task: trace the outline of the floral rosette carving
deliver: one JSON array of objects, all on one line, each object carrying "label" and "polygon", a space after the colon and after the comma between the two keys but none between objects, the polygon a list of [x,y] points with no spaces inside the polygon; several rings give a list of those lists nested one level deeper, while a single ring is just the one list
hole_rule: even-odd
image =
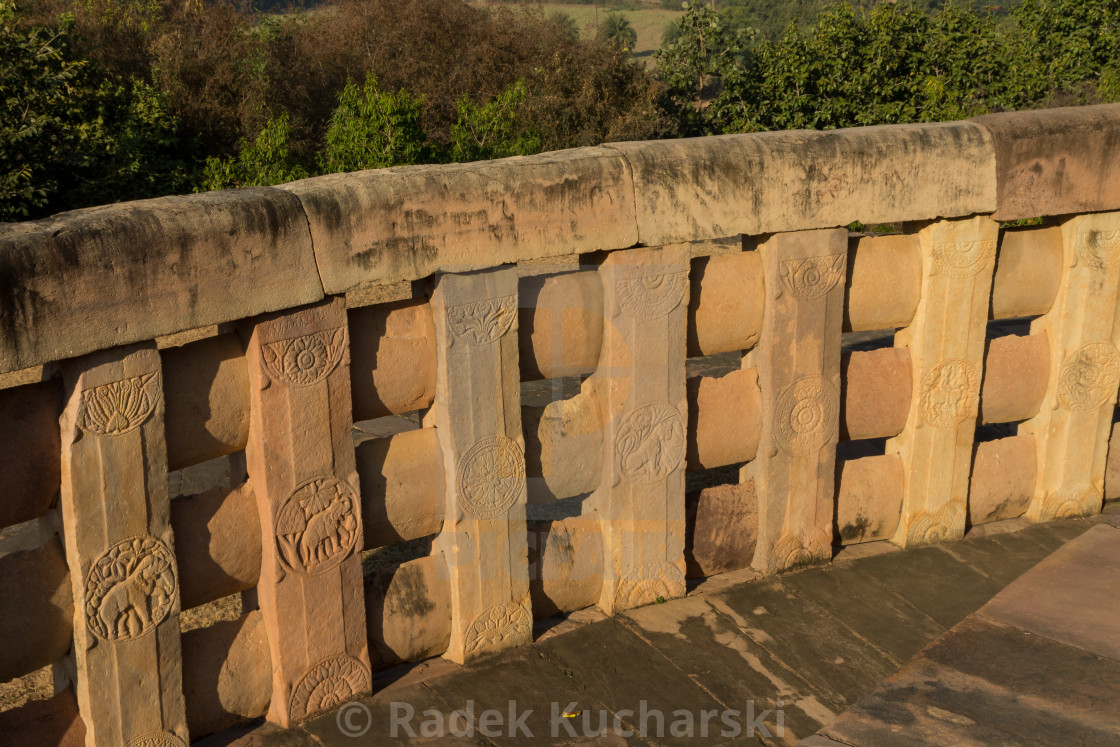
[{"label": "floral rosette carving", "polygon": [[970,417],[974,416],[979,392],[979,381],[973,366],[964,360],[947,360],[933,367],[923,378],[919,403],[919,410],[924,422],[937,428],[949,428],[954,427]]},{"label": "floral rosette carving", "polygon": [[923,511],[912,520],[907,532],[907,545],[926,545],[948,540],[958,539],[964,535],[965,525],[965,512],[963,506],[959,506],[949,503],[937,509]]},{"label": "floral rosette carving", "polygon": [[313,385],[325,379],[339,364],[346,350],[347,332],[345,326],[336,329],[317,332],[263,344],[261,350],[264,369],[272,380],[283,382],[291,386],[301,387]]},{"label": "floral rosette carving", "polygon": [[354,489],[347,483],[331,477],[323,477],[306,481],[297,487],[284,503],[277,514],[276,539],[280,559],[286,567],[296,572],[317,574],[335,567],[351,554],[357,543],[360,526],[358,504]]},{"label": "floral rosette carving", "polygon": [[495,518],[503,514],[516,503],[525,489],[525,478],[526,474],[524,458],[516,443],[504,437],[489,437],[476,442],[465,454],[458,469],[457,484],[460,503],[469,515],[482,519]]},{"label": "floral rosette carving", "polygon": [[654,561],[638,565],[630,569],[619,582],[614,597],[614,606],[616,610],[631,609],[655,602],[659,598],[669,599],[684,596],[685,584],[684,576],[676,565],[661,561]]},{"label": "floral rosette carving", "polygon": [[825,295],[837,285],[844,274],[846,254],[839,254],[800,259],[790,259],[780,262],[779,273],[790,292],[803,299],[814,299]]},{"label": "floral rosette carving", "polygon": [[623,311],[632,317],[650,320],[664,317],[680,305],[684,297],[686,274],[678,272],[659,273],[646,270],[635,276],[619,279],[615,285],[618,301]]},{"label": "floral rosette carving", "polygon": [[187,747],[184,741],[173,734],[165,732],[161,732],[136,738],[127,743],[127,747]]},{"label": "floral rosette carving", "polygon": [[932,250],[934,265],[942,273],[953,278],[965,278],[974,276],[991,263],[995,257],[996,240],[971,240],[969,241],[934,243]]},{"label": "floral rosette carving", "polygon": [[94,635],[107,641],[120,641],[137,639],[154,630],[167,616],[174,606],[178,590],[173,555],[161,540],[150,536],[127,538],[116,543],[95,560],[87,573],[85,611],[87,626]]},{"label": "floral rosette carving", "polygon": [[806,455],[815,453],[836,437],[838,429],[838,397],[833,386],[819,375],[801,378],[788,387],[780,396],[776,405],[774,429],[776,439],[782,448],[795,455]]},{"label": "floral rosette carving", "polygon": [[1042,503],[1039,520],[1047,521],[1084,516],[1096,512],[1100,507],[1102,496],[1093,486],[1087,483],[1066,485],[1047,494]]},{"label": "floral rosette carving", "polygon": [[831,541],[824,531],[816,529],[806,531],[796,531],[785,534],[773,545],[767,565],[768,573],[776,573],[822,562],[831,556]]},{"label": "floral rosette carving", "polygon": [[473,345],[480,345],[492,343],[500,339],[511,327],[516,316],[517,309],[516,296],[510,296],[473,302],[452,306],[447,310],[448,323],[456,336]]},{"label": "floral rosette carving", "polygon": [[475,618],[465,635],[464,654],[468,656],[502,649],[531,640],[531,617],[523,605],[512,601],[490,606]]},{"label": "floral rosette carving", "polygon": [[90,388],[82,391],[77,422],[84,431],[107,436],[117,436],[130,432],[144,423],[153,411],[161,395],[160,375],[154,372]]},{"label": "floral rosette carving", "polygon": [[337,656],[323,661],[310,668],[300,679],[292,690],[289,700],[289,718],[294,723],[302,721],[311,716],[337,707],[354,699],[370,688],[370,672],[364,664],[350,656]]},{"label": "floral rosette carving", "polygon": [[647,403],[627,414],[622,421],[616,436],[616,459],[620,474],[632,482],[647,484],[663,479],[682,466],[685,447],[685,428],[683,419],[677,409],[666,403]]},{"label": "floral rosette carving", "polygon": [[1098,268],[1103,269],[1116,265],[1120,260],[1120,231],[1084,231],[1077,234],[1075,245],[1077,256],[1088,265]]},{"label": "floral rosette carving", "polygon": [[1085,411],[1093,410],[1116,398],[1120,368],[1120,358],[1111,342],[1100,341],[1087,343],[1068,355],[1059,374],[1058,389],[1059,401],[1062,406],[1070,410]]}]

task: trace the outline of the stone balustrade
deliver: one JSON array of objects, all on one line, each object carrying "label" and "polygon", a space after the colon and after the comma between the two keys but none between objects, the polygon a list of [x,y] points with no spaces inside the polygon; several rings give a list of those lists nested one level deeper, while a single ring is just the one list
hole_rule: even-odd
[{"label": "stone balustrade", "polygon": [[[20,743],[183,744],[259,716],[289,726],[370,690],[374,670],[438,655],[463,663],[532,639],[533,620],[597,605],[608,614],[685,593],[687,579],[749,567],[768,574],[830,559],[835,547],[879,540],[909,547],[961,536],[968,526],[1021,517],[1031,522],[1092,513],[1120,493],[1120,449],[1111,450],[1120,374],[1120,105],[994,115],[964,122],[618,144],[485,163],[400,168],[320,177],[286,186],[123,203],[0,228],[0,528],[36,522],[39,547],[0,556],[0,681],[52,666],[55,695],[0,714],[0,731]],[[193,495],[170,494],[175,471],[226,458],[228,483]],[[181,632],[180,614],[240,594],[241,617]],[[431,550],[365,571],[362,559],[427,540]],[[372,438],[354,425],[397,415],[391,434]]]}]

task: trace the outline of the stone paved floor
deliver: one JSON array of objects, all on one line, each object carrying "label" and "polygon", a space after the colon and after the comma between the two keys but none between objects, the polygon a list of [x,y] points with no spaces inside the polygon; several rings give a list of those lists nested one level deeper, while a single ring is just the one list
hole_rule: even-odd
[{"label": "stone paved floor", "polygon": [[[745,571],[704,580],[685,597],[606,619],[590,610],[538,624],[535,643],[465,668],[438,660],[381,675],[374,696],[287,732],[265,725],[205,740],[206,746],[480,744],[794,744],[803,738],[834,745],[819,730],[843,744],[1020,744],[1023,730],[1081,724],[1081,730],[1054,744],[1120,744],[1120,662],[1112,661],[1120,634],[1104,652],[1084,648],[1097,629],[1117,630],[1116,587],[1120,514],[1115,507],[1098,518],[1029,526],[1017,521],[978,528],[962,541],[902,552],[878,542],[843,550],[831,565],[762,580]],[[1063,721],[1042,719],[1016,731],[1005,724],[1022,713],[1053,714],[1035,705],[1044,697],[1073,707]],[[921,680],[944,663],[938,654],[974,667],[933,686]],[[1025,636],[1017,624],[1053,632],[1072,619],[1068,641]],[[1026,586],[1007,586],[1060,548],[1064,553],[1035,570],[1050,573]],[[973,699],[969,687],[998,670],[1002,684]],[[1071,541],[1091,530],[1089,537],[1106,549],[1077,555]],[[1094,562],[1110,570],[1112,581],[1087,574]],[[1084,572],[1082,585],[1066,585],[1063,574]],[[998,715],[1007,704],[1024,705],[1007,717]],[[522,721],[520,730],[511,725],[510,708]],[[911,660],[936,639],[921,659]],[[604,725],[607,735],[593,736]]]}]

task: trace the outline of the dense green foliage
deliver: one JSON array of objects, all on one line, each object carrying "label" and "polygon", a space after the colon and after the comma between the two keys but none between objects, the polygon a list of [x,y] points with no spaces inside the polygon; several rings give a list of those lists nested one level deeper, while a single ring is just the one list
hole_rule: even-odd
[{"label": "dense green foliage", "polygon": [[635,31],[620,14],[608,14],[596,38],[582,40],[570,17],[509,4],[483,6],[458,0],[334,0],[312,10],[263,15],[235,6],[231,0],[24,0],[26,7],[0,0],[0,220],[19,220],[77,207],[184,191],[275,184],[316,174],[399,165],[489,159],[611,141],[792,128],[819,128],[956,119],[994,111],[1120,100],[1120,0],[1021,0],[999,10],[926,0],[898,4],[880,0],[825,5],[830,0],[726,0],[717,7],[693,0],[648,70],[630,56]]}]

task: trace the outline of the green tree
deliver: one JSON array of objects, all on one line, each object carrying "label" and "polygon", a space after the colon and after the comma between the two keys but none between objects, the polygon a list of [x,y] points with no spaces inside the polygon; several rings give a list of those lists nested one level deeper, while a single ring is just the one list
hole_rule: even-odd
[{"label": "green tree", "polygon": [[457,120],[451,129],[450,160],[457,162],[474,161],[520,155],[529,155],[540,151],[540,141],[534,130],[520,120],[526,96],[526,88],[523,81],[519,81],[490,101],[480,105],[475,103],[468,97],[461,98],[457,105]]},{"label": "green tree", "polygon": [[600,39],[626,52],[633,50],[637,40],[637,34],[628,18],[620,12],[611,12],[605,18],[599,28],[598,34]]},{"label": "green tree", "polygon": [[270,119],[254,140],[241,140],[236,156],[224,158],[212,157],[207,159],[203,175],[196,191],[202,191],[257,186],[270,186],[308,177],[307,169],[293,162],[290,153],[288,116],[285,114],[278,118]]},{"label": "green tree", "polygon": [[338,96],[339,103],[331,119],[325,141],[325,150],[320,154],[319,164],[323,173],[332,173],[419,163],[427,159],[429,152],[426,137],[421,124],[421,116],[424,100],[403,90],[392,92],[383,90],[373,75],[368,74],[362,87],[350,79]]}]

